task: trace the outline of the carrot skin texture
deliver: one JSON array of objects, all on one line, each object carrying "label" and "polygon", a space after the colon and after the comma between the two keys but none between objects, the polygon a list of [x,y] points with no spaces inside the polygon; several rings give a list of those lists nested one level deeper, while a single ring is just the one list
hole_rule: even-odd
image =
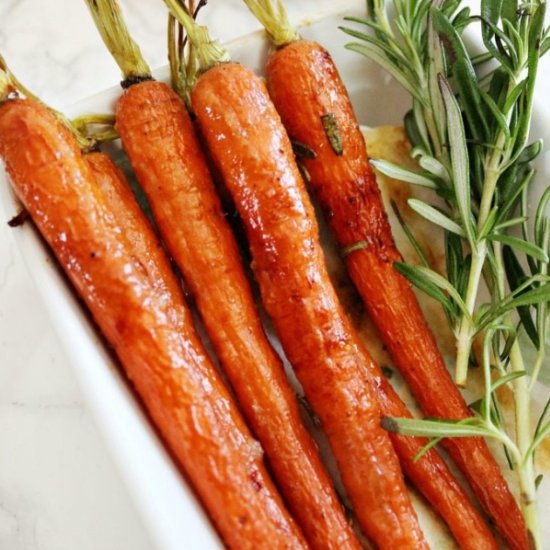
[{"label": "carrot skin texture", "polygon": [[[191,315],[184,303],[181,291],[166,258],[158,248],[147,248],[156,239],[151,233],[137,244],[133,240],[151,231],[140,215],[116,212],[101,188],[108,183],[96,185],[90,164],[85,161],[72,136],[46,108],[30,100],[11,100],[0,106],[0,152],[14,188],[90,311],[107,340],[112,346],[165,441],[207,508],[225,543],[231,548],[305,548],[301,535],[286,511],[264,467],[259,446],[251,436],[230,396],[208,358],[194,330]],[[132,223],[132,239],[125,238],[125,224]],[[119,197],[114,202],[120,205],[129,199]],[[120,177],[116,171],[102,177]]]},{"label": "carrot skin texture", "polygon": [[[299,40],[273,53],[267,62],[267,83],[272,98],[291,137],[312,148],[317,154],[316,159],[301,159],[311,176],[311,187],[321,203],[333,232],[342,248],[361,241],[368,241],[368,247],[349,254],[346,258],[347,268],[396,365],[404,376],[425,414],[437,417],[456,419],[468,417],[471,413],[449,374],[409,282],[394,269],[393,262],[402,260],[395,245],[374,174],[369,164],[365,147],[347,92],[327,51],[317,43]],[[480,438],[446,439],[443,444],[468,480],[484,509],[493,519],[498,529],[513,549],[520,550],[529,547],[525,525],[518,506],[485,442]],[[343,151],[339,157],[328,143],[320,117],[330,112],[336,119],[342,141]]]},{"label": "carrot skin texture", "polygon": [[[163,270],[166,266],[162,244],[155,234],[149,227],[149,222],[130,189],[126,177],[122,171],[111,159],[107,154],[94,151],[84,155],[84,159],[88,165],[93,177],[95,185],[102,194],[110,208],[116,215],[118,223],[124,228],[124,235],[137,252],[137,256],[151,279],[160,283],[166,278]],[[172,285],[171,292],[177,297],[181,291],[178,283],[176,287]],[[163,259],[159,261],[159,256],[163,256]],[[174,282],[172,276],[169,281]],[[142,229],[146,226],[147,230]]]},{"label": "carrot skin texture", "polygon": [[148,197],[158,228],[172,256],[182,271],[225,371],[237,395],[241,408],[262,445],[275,477],[290,508],[312,549],[359,549],[360,545],[349,524],[314,443],[302,422],[296,398],[288,382],[281,362],[266,338],[244,270],[236,241],[226,220],[190,117],[183,103],[173,90],[163,83],[150,81],[134,85],[127,89],[119,101],[116,109],[117,129],[141,185]]},{"label": "carrot skin texture", "polygon": [[362,528],[379,548],[427,548],[409,499],[398,463],[387,435],[380,425],[379,408],[362,366],[362,357],[352,328],[339,303],[326,271],[313,209],[293,158],[289,140],[262,81],[252,72],[238,64],[229,63],[214,67],[201,76],[192,94],[192,105],[212,157],[234,199],[245,225],[253,258],[253,268],[266,310],[272,319],[287,355],[304,389],[307,398],[320,420],[333,450],[345,485]]}]

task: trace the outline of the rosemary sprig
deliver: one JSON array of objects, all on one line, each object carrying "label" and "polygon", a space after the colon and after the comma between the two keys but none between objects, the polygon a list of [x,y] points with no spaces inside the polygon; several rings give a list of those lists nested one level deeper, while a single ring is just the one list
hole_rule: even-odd
[{"label": "rosemary sprig", "polygon": [[[421,170],[417,172],[387,162],[375,161],[377,169],[400,180],[432,189],[439,199],[436,206],[411,198],[411,208],[445,232],[446,279],[429,268],[399,264],[395,266],[411,281],[442,304],[457,338],[456,382],[465,387],[475,338],[483,337],[482,364],[486,390],[474,409],[475,416],[465,422],[389,419],[386,427],[403,433],[427,435],[434,438],[476,435],[496,438],[504,445],[509,461],[518,474],[524,516],[535,547],[542,549],[536,507],[535,449],[550,432],[550,424],[546,418],[550,400],[534,431],[531,424],[531,393],[545,360],[550,293],[549,262],[549,224],[546,210],[550,197],[548,190],[533,213],[527,210],[527,199],[534,173],[531,163],[541,150],[541,142],[528,143],[539,58],[550,48],[550,28],[544,28],[546,1],[481,0],[479,14],[472,15],[460,0],[367,0],[368,12],[366,19],[352,18],[347,20],[366,26],[366,30],[342,29],[357,40],[346,47],[370,58],[382,66],[411,94],[412,108],[405,118],[405,125]],[[515,429],[512,437],[504,424],[497,389],[504,384],[512,387],[514,399]],[[485,52],[471,56],[462,35],[471,25],[480,26]],[[525,373],[524,349],[535,349],[535,361],[529,376]],[[388,3],[395,12],[390,19]]]}]

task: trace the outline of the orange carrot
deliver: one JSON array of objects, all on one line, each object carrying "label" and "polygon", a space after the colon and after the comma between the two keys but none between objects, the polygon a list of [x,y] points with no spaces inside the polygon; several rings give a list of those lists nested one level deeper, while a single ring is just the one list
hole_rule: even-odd
[{"label": "orange carrot", "polygon": [[231,548],[261,548],[268,540],[270,548],[306,548],[301,534],[289,516],[263,465],[261,448],[251,436],[195,333],[190,312],[185,306],[179,285],[137,206],[122,192],[121,174],[109,165],[104,157],[91,157],[86,163],[72,135],[48,109],[31,100],[9,100],[0,105],[0,152],[14,188],[93,316],[98,326],[112,347],[179,465],[188,477],[210,514],[225,543]]},{"label": "orange carrot", "polygon": [[[116,126],[139,182],[147,195],[159,231],[170,253],[182,271],[228,379],[234,389],[244,414],[263,447],[275,478],[308,543],[318,549],[357,549],[360,545],[347,520],[332,483],[325,470],[315,444],[302,422],[297,400],[288,382],[280,359],[270,345],[264,332],[244,269],[236,241],[225,218],[191,120],[183,102],[167,84],[143,79],[148,76],[145,70],[133,72],[141,81],[128,86],[116,106]],[[117,29],[119,41],[124,36],[131,41],[120,14]],[[102,3],[118,11],[116,3],[110,0],[91,7],[92,11],[100,9]]]},{"label": "orange carrot", "polygon": [[[436,510],[446,518],[456,537],[464,547],[472,550],[483,548],[492,549],[496,548],[496,543],[480,515],[470,503],[467,497],[435,450],[430,451],[419,461],[415,463],[414,458],[427,442],[424,438],[410,438],[392,434],[391,438],[406,473],[417,486],[423,488],[425,494]],[[314,291],[319,293],[317,299],[327,301],[320,309],[324,318],[321,323],[329,333],[332,325],[336,326],[341,323],[354,351],[357,368],[363,369],[367,378],[362,381],[366,385],[373,385],[379,394],[380,407],[385,415],[396,416],[410,416],[410,414],[391,386],[383,376],[381,371],[368,354],[347,320],[342,321],[343,314],[324,271],[320,270],[319,278],[324,278],[322,285]],[[286,313],[272,313],[272,309],[266,304],[267,310],[273,317],[287,354],[295,367],[307,393],[308,385],[301,379],[299,368],[306,360],[300,356],[304,353],[316,357],[313,352],[306,347],[307,338],[294,327],[294,323],[305,326],[299,330],[307,332],[319,326],[320,318],[308,318],[309,328],[304,319],[298,316],[303,313],[294,311],[294,301],[304,294],[304,290],[295,289],[293,285],[270,276],[270,284],[278,286],[267,291],[277,295],[271,301],[280,300],[281,306],[288,310]],[[286,230],[282,229],[283,235],[279,235],[281,246],[291,246],[293,250],[289,254],[288,260],[280,260],[286,267],[285,273],[292,269],[296,270],[294,284],[297,285],[301,276],[314,278],[313,272],[306,275],[300,269],[301,254],[305,255],[312,264],[316,254],[303,251],[293,241],[308,243],[315,238],[309,233],[301,232],[294,228]],[[192,95],[193,103],[199,122],[204,130],[204,124],[208,124],[208,129],[205,133],[208,143],[217,143],[216,136],[222,135],[233,138],[233,134],[224,126],[211,129],[210,119],[205,123],[203,112],[209,112],[214,119],[224,108],[219,101],[214,110],[212,97],[204,99],[207,93],[200,89],[206,76],[199,83],[197,91]],[[249,148],[241,152],[236,152],[232,163],[225,157],[217,157],[218,148],[212,145],[212,153],[218,160],[220,170],[226,178],[226,183],[234,194],[239,193],[231,187],[231,178],[223,167],[237,164],[241,174],[245,173],[244,154],[253,155],[255,149],[264,150],[255,135],[251,138]],[[279,197],[271,180],[277,173],[264,182],[268,188],[264,191],[268,197],[272,194],[274,225],[279,218],[284,219],[290,215],[286,211],[293,206],[289,204],[278,205],[279,200],[285,202],[285,197]],[[256,169],[258,173],[256,177],[270,173],[272,165],[267,162],[265,167],[258,165]],[[224,75],[224,79],[245,79],[247,75],[241,68],[233,70],[238,74],[231,77]],[[256,121],[252,119],[252,115],[248,115],[243,124],[247,132],[256,125]],[[260,186],[262,182],[257,182],[247,201],[254,201],[257,193],[261,193]],[[240,212],[246,223],[257,224],[250,214]],[[254,263],[258,264],[258,254],[262,254],[260,243],[257,250],[253,247]],[[219,90],[218,97],[226,97],[228,84]],[[248,95],[242,89],[244,85],[234,92],[248,99]],[[321,340],[331,341],[331,334],[317,335]],[[328,303],[333,303],[334,311],[330,317],[326,311],[329,307]],[[238,107],[234,106],[226,116],[237,118],[234,114]],[[308,365],[312,376],[320,376],[314,370],[313,365]],[[273,247],[270,235],[265,235],[268,246]],[[291,188],[288,193],[297,193],[300,188],[296,182],[297,190]],[[225,150],[226,144],[224,139],[218,149]],[[277,231],[277,226],[269,226],[269,231]],[[289,299],[286,293],[290,293],[291,302],[285,306]],[[260,279],[260,285],[263,295],[264,291]],[[282,317],[281,322],[277,324],[278,317]],[[321,377],[317,383],[324,384]],[[308,313],[314,317],[314,310]],[[209,83],[213,88],[217,83]],[[266,139],[270,138],[266,130]],[[289,277],[283,273],[280,277]],[[245,108],[251,108],[246,103]],[[263,231],[268,231],[265,225]],[[317,256],[317,263],[321,262]],[[254,269],[258,275],[258,268]],[[241,192],[246,194],[246,189]],[[272,159],[272,163],[278,159]],[[322,362],[322,356],[318,360]]]},{"label": "orange carrot", "polygon": [[[404,473],[426,498],[436,512],[443,518],[462,549],[467,550],[496,549],[498,545],[481,515],[472,504],[437,451],[433,448],[417,461],[416,456],[429,441],[425,438],[405,436],[391,433],[390,437]],[[413,417],[384,375],[379,366],[365,353],[367,370],[377,389],[377,394],[382,414],[389,417]]]},{"label": "orange carrot", "polygon": [[255,74],[238,64],[226,63],[209,69],[201,75],[191,95],[192,106],[213,159],[234,199],[245,225],[253,257],[253,267],[266,309],[273,321],[286,353],[294,368],[309,402],[321,421],[338,464],[343,481],[362,528],[379,548],[427,548],[408,496],[397,460],[388,437],[380,425],[380,414],[374,391],[369,382],[357,337],[337,298],[326,271],[313,210],[293,157],[290,143],[264,85]]},{"label": "orange carrot", "polygon": [[[472,414],[451,378],[432,334],[427,325],[410,284],[394,269],[393,262],[402,260],[396,248],[374,175],[369,165],[364,143],[348,95],[328,52],[317,43],[299,40],[279,49],[270,56],[267,65],[267,80],[270,93],[291,138],[306,146],[312,153],[301,159],[310,176],[310,183],[325,212],[327,220],[343,250],[351,251],[345,258],[348,270],[396,365],[405,378],[426,415],[459,420]],[[445,439],[443,444],[468,480],[480,502],[510,546],[519,550],[528,547],[526,530],[519,508],[484,440],[480,438]]]},{"label": "orange carrot", "polygon": [[234,389],[246,417],[263,447],[274,474],[293,514],[312,548],[359,548],[359,544],[347,521],[334,489],[320,459],[316,446],[304,427],[296,399],[286,378],[281,361],[267,341],[245,273],[235,239],[225,218],[192,124],[184,104],[166,84],[150,81],[131,86],[118,101],[116,112],[117,128],[139,181],[147,195],[159,230],[171,254],[182,271],[226,374]]}]

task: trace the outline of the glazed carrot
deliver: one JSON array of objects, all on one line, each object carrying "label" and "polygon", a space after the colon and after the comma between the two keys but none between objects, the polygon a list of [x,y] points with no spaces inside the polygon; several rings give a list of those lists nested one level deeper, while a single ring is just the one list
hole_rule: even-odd
[{"label": "glazed carrot", "polygon": [[[388,416],[411,416],[406,408],[366,351],[342,310],[326,272],[317,234],[317,228],[302,183],[295,173],[296,166],[278,151],[288,152],[288,141],[283,133],[276,134],[278,119],[270,120],[267,100],[263,98],[260,84],[244,84],[253,77],[240,66],[223,65],[211,70],[202,77],[192,95],[193,106],[213,155],[235,200],[246,225],[254,259],[254,269],[266,308],[273,320],[286,353],[292,363],[314,409],[320,417],[330,439],[335,437],[337,446],[351,427],[333,409],[344,415],[350,414],[357,433],[349,436],[354,442],[346,441],[347,451],[343,457],[333,448],[340,467],[358,469],[362,466],[353,463],[353,444],[359,444],[358,453],[364,452],[363,443],[368,424],[361,425],[362,410],[346,413],[344,405],[338,405],[340,396],[330,391],[339,376],[347,377],[339,390],[352,392],[356,382],[361,385],[356,391],[373,386],[377,389],[381,410]],[[393,435],[392,440],[408,476],[420,487],[425,487],[425,494],[440,513],[444,513],[458,541],[468,549],[496,548],[496,543],[488,529],[435,451],[431,451],[415,464],[414,459],[427,440]],[[354,489],[360,481],[351,479],[341,472],[357,514],[367,503],[354,501]],[[374,538],[378,545],[403,544]],[[240,132],[231,125],[234,119],[242,120]],[[244,105],[237,107],[235,97],[242,97]],[[256,114],[246,114],[255,101]],[[258,154],[263,152],[272,146],[272,155]],[[241,141],[232,147],[228,145],[238,137]],[[270,159],[257,163],[256,157]],[[233,72],[220,76],[214,72]],[[218,138],[227,135],[227,142]],[[232,86],[234,95],[228,95]],[[261,126],[258,119],[266,120]]]},{"label": "glazed carrot", "polygon": [[[160,433],[209,512],[225,543],[231,548],[263,548],[268,540],[270,548],[304,548],[303,538],[285,509],[263,465],[261,448],[248,431],[234,404],[196,335],[190,312],[185,306],[179,285],[166,258],[155,244],[155,239],[135,204],[121,194],[120,173],[109,167],[104,158],[85,161],[72,135],[49,110],[34,101],[17,99],[4,102],[0,107],[0,152],[15,190],[95,319],[98,326],[114,350]],[[112,192],[104,191],[110,178]]]},{"label": "glazed carrot", "polygon": [[[348,270],[397,367],[402,373],[426,415],[457,420],[472,414],[451,378],[432,333],[427,325],[410,284],[394,269],[393,262],[402,260],[395,245],[374,174],[369,164],[365,147],[348,95],[328,52],[317,43],[298,40],[276,50],[269,58],[266,69],[268,89],[291,138],[310,149],[309,156],[301,159],[310,176],[310,185],[325,211],[326,218],[342,249],[349,251],[345,259]],[[510,546],[519,550],[527,547],[527,534],[519,508],[484,440],[480,438],[445,439],[443,444],[455,462],[466,476],[476,496]]]},{"label": "glazed carrot", "polygon": [[[432,449],[417,461],[416,456],[429,441],[425,438],[405,436],[391,433],[390,437],[405,475],[420,491],[439,515],[443,518],[462,549],[466,550],[497,549],[496,541],[481,515],[472,504],[437,451]],[[369,356],[365,354],[368,373],[378,391],[377,395],[382,414],[389,417],[413,417],[385,377],[380,368]]]},{"label": "glazed carrot", "polygon": [[[235,239],[225,218],[192,122],[183,102],[167,84],[145,79],[150,75],[142,69],[136,82],[128,87],[116,105],[116,126],[138,179],[149,200],[158,229],[170,253],[180,268],[203,320],[208,334],[247,419],[263,447],[274,475],[290,509],[311,546],[320,549],[358,549],[359,544],[349,524],[314,443],[302,421],[297,400],[288,382],[280,359],[270,345],[264,332]],[[116,31],[130,41],[127,30],[119,18]],[[117,9],[116,3],[110,1],[102,3]],[[101,2],[91,9],[98,10]]]},{"label": "glazed carrot", "polygon": [[[148,227],[149,223],[142,209],[137,202],[122,171],[111,159],[107,154],[97,151],[93,151],[83,156],[93,177],[96,188],[100,191],[120,226],[124,228],[124,236],[136,252],[136,256],[153,284],[165,285],[166,275],[164,269],[166,265],[165,253],[162,244],[153,231]],[[177,297],[181,292],[178,283],[177,287],[172,287],[171,292]],[[171,275],[169,278],[173,284],[174,280]]]},{"label": "glazed carrot", "polygon": [[322,463],[316,447],[302,422],[296,398],[289,385],[281,362],[266,338],[244,270],[235,239],[225,218],[191,121],[183,103],[167,85],[156,82],[145,82],[128,89],[119,101],[116,110],[117,128],[137,176],[149,199],[157,225],[172,256],[181,269],[227,376],[234,389],[246,417],[264,449],[278,484],[312,548],[358,548],[359,544],[353,533]]},{"label": "glazed carrot", "polygon": [[292,155],[291,145],[263,83],[255,74],[238,64],[226,63],[214,67],[203,73],[191,95],[192,106],[212,156],[234,200],[245,225],[253,259],[253,268],[267,312],[272,319],[284,349],[304,389],[306,397],[320,420],[338,464],[343,482],[362,528],[378,548],[427,548],[417,523],[391,443],[380,425],[380,410],[363,366],[364,359],[357,343],[358,339],[337,298],[326,271],[313,210]]}]

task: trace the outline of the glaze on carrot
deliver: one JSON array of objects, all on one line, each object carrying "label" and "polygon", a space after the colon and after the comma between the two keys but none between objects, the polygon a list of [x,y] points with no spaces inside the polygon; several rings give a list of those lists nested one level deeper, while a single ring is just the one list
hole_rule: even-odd
[{"label": "glaze on carrot", "polygon": [[[230,396],[197,337],[189,310],[185,306],[179,284],[143,217],[129,199],[120,195],[120,172],[100,168],[101,183],[95,184],[94,173],[99,181],[97,159],[86,162],[73,137],[50,111],[32,100],[9,100],[0,105],[0,150],[14,189],[54,252],[75,288],[90,310],[98,326],[116,353],[124,369],[177,462],[194,487],[228,547],[238,549],[263,547],[293,549],[306,547],[301,534],[286,510],[263,465],[261,447],[251,436]],[[112,193],[105,193],[108,177],[113,181]],[[122,205],[131,207],[126,211],[119,210]]]},{"label": "glaze on carrot", "polygon": [[[485,523],[436,451],[432,450],[416,463],[413,459],[428,441],[422,438],[413,438],[390,434],[393,444],[406,474],[428,499],[436,511],[444,517],[462,547],[469,550],[496,549],[496,543]],[[346,329],[356,349],[361,351],[356,360],[360,368],[364,369],[369,379],[368,383],[376,388],[378,400],[383,414],[387,416],[410,417],[410,413],[382,374],[381,370],[370,357],[355,332],[346,324]],[[336,298],[332,295],[336,318],[343,315]],[[294,231],[289,231],[288,239],[295,239],[300,243],[301,237]],[[221,171],[226,164],[232,165],[241,160],[236,158],[231,161],[224,158]],[[329,282],[324,280],[327,296],[331,296],[333,292]],[[255,123],[248,120],[244,123],[245,128],[251,128]],[[294,331],[292,327],[279,328],[279,334],[282,338],[282,330]],[[256,143],[256,139],[251,138],[251,154]],[[229,136],[224,128],[219,131],[221,135]],[[287,299],[282,293],[280,299],[283,304]],[[294,365],[292,357],[285,345],[285,350]],[[196,96],[193,95],[193,104],[196,110]],[[203,119],[197,110],[199,124]],[[316,327],[318,319],[309,324]],[[273,201],[278,200],[273,189]],[[287,283],[279,282],[279,286],[285,287]],[[325,325],[330,327],[330,321],[326,320]],[[298,346],[300,339],[291,345]],[[225,148],[225,139],[220,146]],[[224,88],[219,95],[226,93]],[[292,269],[290,262],[287,269]]]},{"label": "glaze on carrot", "polygon": [[364,359],[356,335],[337,298],[327,274],[313,210],[293,157],[289,140],[262,81],[252,72],[237,63],[223,63],[203,73],[191,95],[192,106],[213,159],[234,199],[245,225],[253,259],[253,268],[266,310],[272,319],[284,349],[304,389],[307,399],[320,420],[338,464],[343,482],[362,528],[378,548],[428,548],[408,496],[399,465],[388,436],[380,426],[380,411],[363,363]]},{"label": "glaze on carrot", "polygon": [[[497,550],[497,543],[481,515],[473,505],[450,471],[447,465],[435,449],[431,449],[421,459],[415,460],[418,454],[428,442],[426,438],[406,436],[390,433],[390,437],[404,473],[429,502],[435,511],[444,519],[457,542],[463,550]],[[365,366],[374,385],[377,389],[377,394],[382,414],[389,417],[412,417],[410,412],[384,376],[379,366],[365,352]]]},{"label": "glaze on carrot", "polygon": [[117,3],[111,0],[99,0],[89,6],[105,41],[121,53],[115,56],[126,79],[126,89],[116,106],[116,126],[139,181],[149,200],[158,229],[171,255],[178,265],[194,298],[208,334],[246,418],[263,447],[275,478],[309,545],[316,549],[358,549],[359,543],[348,522],[331,481],[323,466],[317,447],[303,424],[296,398],[288,382],[280,359],[270,345],[264,332],[234,236],[224,215],[192,122],[183,102],[168,85],[151,80],[147,65],[130,36]]},{"label": "glaze on carrot", "polygon": [[[303,144],[313,152],[315,157],[301,159],[309,174],[311,187],[322,205],[328,222],[343,250],[358,243],[363,243],[345,257],[348,270],[395,364],[403,375],[425,414],[429,416],[453,419],[465,418],[472,415],[459,390],[453,382],[409,282],[394,269],[393,263],[402,259],[395,245],[374,174],[369,164],[364,142],[345,87],[327,51],[317,43],[299,40],[277,50],[270,56],[266,68],[268,89],[291,138]],[[479,501],[511,548],[518,550],[528,548],[526,529],[518,506],[484,440],[480,438],[445,439],[443,445],[466,477]],[[332,120],[340,145],[336,148],[327,135],[327,116]]]},{"label": "glaze on carrot", "polygon": [[281,361],[266,338],[243,266],[237,244],[225,217],[190,117],[181,99],[164,83],[149,81],[133,85],[126,90],[118,102],[116,110],[116,126],[141,186],[146,193],[157,225],[170,253],[182,271],[228,379],[234,389],[244,414],[263,447],[275,478],[293,514],[312,549],[358,549],[360,545],[352,531],[314,443],[303,424],[296,398],[286,378]]}]

